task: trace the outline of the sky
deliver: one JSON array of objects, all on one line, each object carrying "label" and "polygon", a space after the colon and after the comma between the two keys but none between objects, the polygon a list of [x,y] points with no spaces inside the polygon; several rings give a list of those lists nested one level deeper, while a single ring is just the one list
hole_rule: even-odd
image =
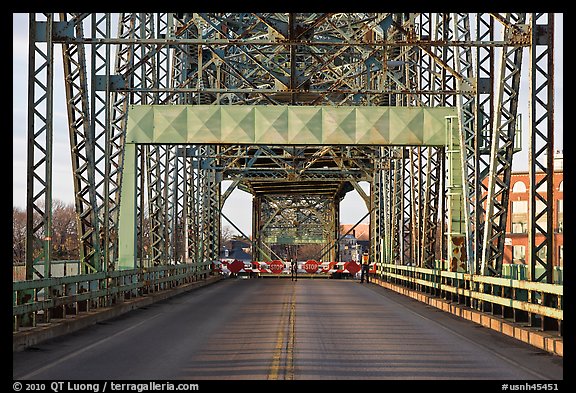
[{"label": "sky", "polygon": [[[28,72],[28,14],[13,14],[13,150],[13,206],[24,209],[26,205],[27,106]],[[54,97],[53,194],[53,199],[59,199],[66,203],[73,203],[74,199],[64,86],[64,79],[61,64],[62,57],[59,45],[55,45],[54,82]],[[554,56],[555,68],[555,149],[563,151],[563,14],[556,14],[555,23],[555,52]],[[251,225],[252,195],[236,189],[225,203],[223,213],[228,218],[247,235],[251,236]],[[367,212],[366,205],[356,191],[350,191],[341,203],[340,220],[341,224],[356,224]],[[514,156],[513,171],[527,171],[528,167],[528,109],[526,104],[518,109],[522,115],[523,140],[523,150]],[[528,103],[528,63],[523,63],[520,92],[520,103]],[[369,190],[368,183],[361,184],[367,194]],[[231,226],[223,217],[222,226]],[[224,182],[224,191],[230,182]]]}]

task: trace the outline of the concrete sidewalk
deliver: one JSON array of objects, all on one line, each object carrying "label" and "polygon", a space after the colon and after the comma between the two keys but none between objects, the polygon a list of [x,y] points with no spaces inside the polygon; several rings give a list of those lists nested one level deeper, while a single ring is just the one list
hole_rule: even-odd
[{"label": "concrete sidewalk", "polygon": [[519,340],[556,355],[563,357],[563,337],[542,331],[535,328],[494,315],[489,314],[455,303],[420,292],[390,283],[383,281],[377,278],[371,278],[370,282],[404,295],[429,305],[471,321]]}]

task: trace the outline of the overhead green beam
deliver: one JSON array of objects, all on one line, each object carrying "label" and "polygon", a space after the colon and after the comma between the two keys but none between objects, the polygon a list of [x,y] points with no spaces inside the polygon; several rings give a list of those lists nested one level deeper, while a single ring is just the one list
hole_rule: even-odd
[{"label": "overhead green beam", "polygon": [[321,106],[268,106],[166,105],[131,105],[128,110],[128,117],[126,143],[159,144],[236,144],[269,145],[413,145],[446,146],[445,117],[458,115],[455,107],[420,107],[344,106],[337,107]]}]

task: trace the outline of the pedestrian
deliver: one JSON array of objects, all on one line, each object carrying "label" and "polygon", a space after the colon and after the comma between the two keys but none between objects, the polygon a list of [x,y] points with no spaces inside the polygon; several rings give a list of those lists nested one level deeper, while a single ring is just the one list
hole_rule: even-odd
[{"label": "pedestrian", "polygon": [[369,283],[369,258],[367,253],[366,252],[363,256],[362,260],[361,271],[361,283],[363,283],[365,278],[367,283]]},{"label": "pedestrian", "polygon": [[292,259],[291,260],[291,277],[292,281],[297,281],[297,262]]}]

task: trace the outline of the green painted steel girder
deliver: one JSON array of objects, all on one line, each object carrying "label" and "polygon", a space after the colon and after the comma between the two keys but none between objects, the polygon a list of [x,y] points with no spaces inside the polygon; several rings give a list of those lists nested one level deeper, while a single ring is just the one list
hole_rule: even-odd
[{"label": "green painted steel girder", "polygon": [[[404,145],[451,146],[456,152],[459,148],[453,145],[455,133],[458,129],[454,124],[447,129],[446,118],[457,119],[457,109],[453,107],[358,107],[264,106],[168,105],[131,105],[128,111],[124,176],[122,182],[119,227],[119,270],[136,268],[135,245],[136,238],[135,215],[135,184],[136,164],[134,147],[138,144],[189,144],[198,145],[207,144],[230,145],[365,145],[369,146]],[[461,183],[462,172],[458,160],[454,163],[453,182]],[[453,218],[461,215],[462,204],[458,204],[450,211]],[[285,244],[288,239],[281,239]]]},{"label": "green painted steel girder", "polygon": [[458,115],[455,107],[398,107],[376,106],[342,106],[338,107],[318,106],[279,106],[251,105],[233,106],[201,105],[131,105],[128,110],[126,142],[148,144],[222,144],[277,145],[416,145],[445,146],[447,142],[445,131],[445,117]]}]

